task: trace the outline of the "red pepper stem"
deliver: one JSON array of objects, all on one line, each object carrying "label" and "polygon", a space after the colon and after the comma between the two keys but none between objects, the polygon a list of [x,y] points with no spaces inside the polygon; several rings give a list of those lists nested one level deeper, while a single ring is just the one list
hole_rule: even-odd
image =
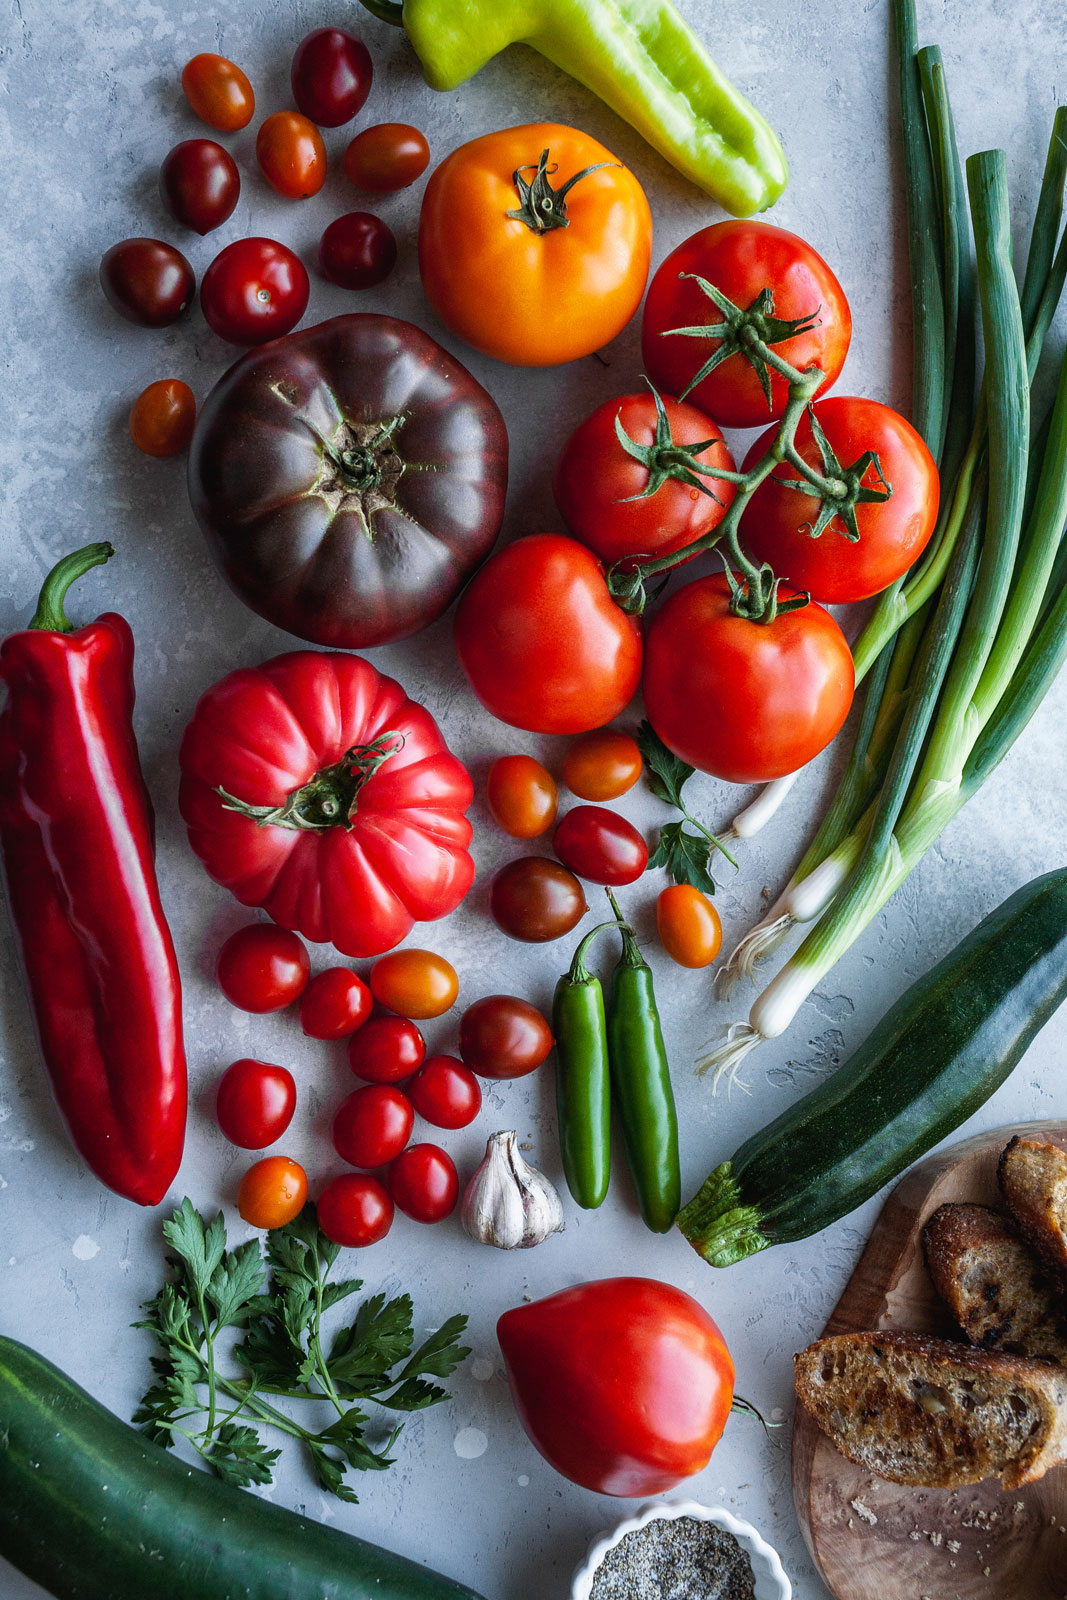
[{"label": "red pepper stem", "polygon": [[85,546],[63,557],[47,575],[41,589],[36,610],[28,625],[28,629],[71,633],[74,628],[65,614],[64,604],[67,593],[73,583],[93,567],[106,563],[115,553],[110,542],[99,542]]}]

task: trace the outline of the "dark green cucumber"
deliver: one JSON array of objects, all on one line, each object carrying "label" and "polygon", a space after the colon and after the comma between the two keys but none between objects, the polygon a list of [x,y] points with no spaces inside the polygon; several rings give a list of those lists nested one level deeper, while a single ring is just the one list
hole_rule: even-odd
[{"label": "dark green cucumber", "polygon": [[852,1211],[966,1120],[1006,1080],[1048,1018],[1067,997],[1067,868],[1034,879],[1004,902],[934,968],[910,988],[840,1070],[741,1146],[731,1160],[719,1166],[678,1216],[678,1225],[693,1247],[714,1266],[727,1266],[771,1245],[811,1236]]},{"label": "dark green cucumber", "polygon": [[482,1600],[473,1591],[402,1557],[273,1505],[181,1461],[116,1418],[44,1358],[17,1342],[0,1336],[0,1556],[62,1600],[348,1600]]}]

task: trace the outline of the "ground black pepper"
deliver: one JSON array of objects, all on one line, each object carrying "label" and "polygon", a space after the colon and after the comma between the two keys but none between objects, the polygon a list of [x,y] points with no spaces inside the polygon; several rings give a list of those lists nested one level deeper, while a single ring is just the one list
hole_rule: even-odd
[{"label": "ground black pepper", "polygon": [[712,1522],[683,1517],[671,1519],[658,1518],[626,1535],[620,1542],[608,1550],[595,1575],[589,1600],[755,1600],[755,1577],[748,1554],[735,1537]]}]

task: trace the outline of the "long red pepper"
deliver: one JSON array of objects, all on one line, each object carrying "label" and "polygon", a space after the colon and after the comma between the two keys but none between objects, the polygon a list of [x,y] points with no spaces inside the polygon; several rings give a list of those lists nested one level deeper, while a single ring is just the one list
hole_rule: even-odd
[{"label": "long red pepper", "polygon": [[114,554],[111,545],[99,542],[66,556],[47,577],[30,627],[9,636],[0,647],[0,679],[8,692],[0,717],[0,844],[12,915],[43,1055],[59,1105],[78,1149],[96,1175],[118,1193],[143,1205],[162,1200],[180,1165],[186,1118],[186,1065],[183,1051],[179,970],[155,879],[153,817],[132,728],[134,639],[127,621],[110,611],[74,632],[64,613],[65,592],[76,579]]}]

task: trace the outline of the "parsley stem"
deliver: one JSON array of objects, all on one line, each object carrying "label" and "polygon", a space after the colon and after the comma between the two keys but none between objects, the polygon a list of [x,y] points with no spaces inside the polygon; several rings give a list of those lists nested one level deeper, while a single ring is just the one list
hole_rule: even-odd
[{"label": "parsley stem", "polygon": [[204,1341],[204,1351],[201,1356],[206,1369],[206,1379],[208,1390],[208,1418],[205,1432],[209,1435],[213,1435],[215,1427],[216,1405],[216,1371],[214,1355],[214,1333],[207,1313],[204,1293],[200,1284],[196,1283],[195,1288],[198,1311],[202,1326]]},{"label": "parsley stem", "polygon": [[683,809],[683,818],[707,838],[713,848],[719,850],[736,869],[738,864],[735,858],[720,838],[709,829],[698,819]]}]

